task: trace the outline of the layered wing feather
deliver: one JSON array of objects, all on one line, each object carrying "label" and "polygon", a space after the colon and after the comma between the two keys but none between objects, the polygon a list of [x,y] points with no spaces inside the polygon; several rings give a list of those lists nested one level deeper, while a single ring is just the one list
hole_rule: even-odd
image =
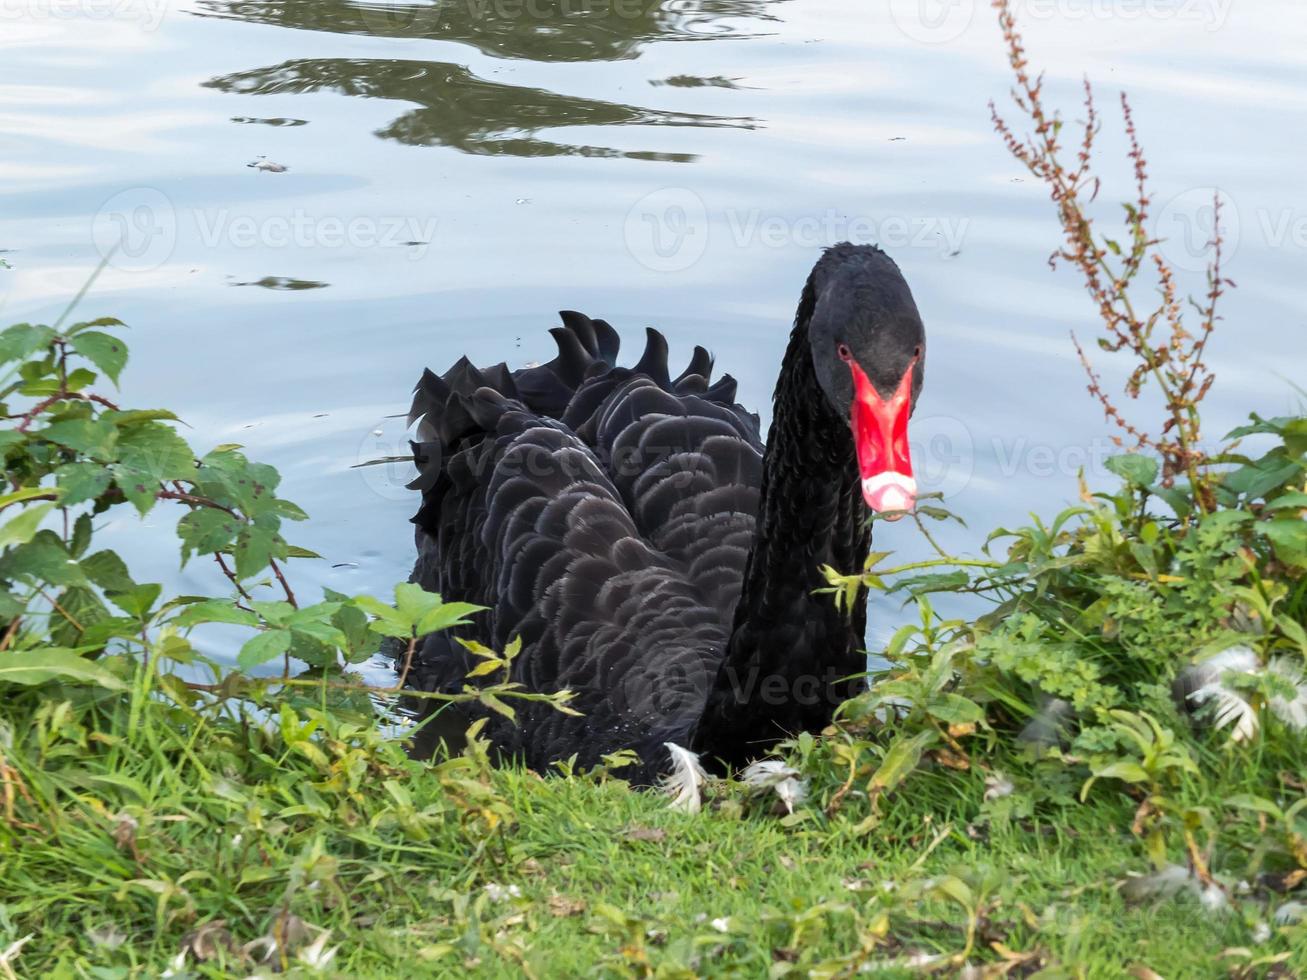
[{"label": "layered wing feather", "polygon": [[[553,333],[560,353],[545,366],[511,372],[503,365],[479,370],[463,358],[441,377],[426,371],[416,390],[412,412],[422,505],[415,518],[418,555],[412,579],[445,597],[488,606],[462,634],[500,650],[516,635],[523,639],[513,677],[532,691],[572,690],[582,718],[569,717],[547,706],[522,705],[516,726],[495,715],[486,729],[501,751],[537,767],[576,754],[585,765],[622,746],[639,751],[652,778],[665,741],[681,741],[697,719],[728,638],[757,512],[762,448],[757,418],[735,403],[735,383],[728,375],[713,384],[709,354],[699,347],[683,373],[671,378],[663,335],[650,329],[644,353],[634,368],[617,367],[618,335],[606,322],[566,311]],[[415,681],[426,689],[461,690],[471,665],[463,649],[443,633],[425,639],[415,665]]]}]

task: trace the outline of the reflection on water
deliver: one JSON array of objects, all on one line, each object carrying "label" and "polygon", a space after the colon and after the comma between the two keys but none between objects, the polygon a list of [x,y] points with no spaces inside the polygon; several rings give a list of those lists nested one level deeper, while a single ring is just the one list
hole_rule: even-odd
[{"label": "reflection on water", "polygon": [[699,88],[710,87],[732,89],[736,89],[740,87],[737,79],[726,78],[722,76],[704,77],[682,74],[650,82],[656,86],[666,86],[682,88]]},{"label": "reflection on water", "polygon": [[694,154],[623,151],[600,146],[571,144],[536,138],[542,129],[571,126],[658,126],[754,128],[755,120],[655,110],[481,79],[464,67],[449,63],[396,60],[335,58],[291,61],[275,66],[217,77],[204,85],[243,96],[334,91],[346,95],[416,103],[422,107],[405,113],[375,134],[412,146],[449,146],[468,153],[488,155],[622,157],[685,162],[694,159]]},{"label": "reflection on water", "polygon": [[258,124],[271,126],[279,128],[304,126],[308,124],[308,120],[289,118],[262,118],[238,116],[231,118],[231,122],[239,124]]},{"label": "reflection on water", "polygon": [[780,0],[440,0],[424,4],[359,3],[341,0],[201,0],[194,14],[291,28],[380,37],[450,41],[466,44],[495,57],[548,62],[608,61],[636,57],[643,46],[655,40],[694,40],[756,34],[764,21],[772,20]]},{"label": "reflection on water", "polygon": [[330,284],[323,282],[290,278],[286,277],[267,276],[259,280],[246,282],[232,282],[231,286],[244,287],[256,287],[278,291],[298,291],[327,288]]}]

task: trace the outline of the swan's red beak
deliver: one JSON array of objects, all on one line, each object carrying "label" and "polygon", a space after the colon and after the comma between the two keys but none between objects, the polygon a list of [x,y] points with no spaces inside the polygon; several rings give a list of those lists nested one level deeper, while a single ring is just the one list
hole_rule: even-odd
[{"label": "swan's red beak", "polygon": [[892,397],[887,400],[883,399],[860,366],[849,357],[854,389],[851,413],[851,426],[859,467],[864,498],[869,508],[876,513],[913,511],[917,494],[908,441],[908,421],[911,410],[911,392],[915,359],[908,367]]}]

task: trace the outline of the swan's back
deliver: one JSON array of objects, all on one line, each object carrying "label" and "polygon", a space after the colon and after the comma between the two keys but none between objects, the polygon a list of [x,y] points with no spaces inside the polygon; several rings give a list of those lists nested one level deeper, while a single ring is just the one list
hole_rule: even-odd
[{"label": "swan's back", "polygon": [[[573,690],[578,718],[535,703],[516,702],[516,725],[492,713],[486,730],[502,752],[538,769],[575,754],[584,766],[621,747],[636,748],[651,775],[664,741],[684,742],[699,716],[726,646],[752,540],[761,478],[762,448],[757,418],[734,402],[736,382],[727,375],[712,384],[710,356],[700,347],[680,376],[670,378],[665,338],[649,329],[644,354],[633,368],[616,367],[619,337],[606,322],[566,311],[554,334],[559,357],[540,367],[511,371],[503,364],[479,370],[463,358],[441,377],[426,371],[416,389],[410,420],[418,423],[415,450],[423,502],[415,518],[418,555],[412,579],[446,598],[489,607],[458,634],[501,651],[515,635],[523,641],[513,677],[531,691]],[[415,683],[428,690],[461,691],[473,660],[447,633],[423,640],[414,667]],[[468,713],[448,717],[442,729],[450,736],[472,718]]]}]

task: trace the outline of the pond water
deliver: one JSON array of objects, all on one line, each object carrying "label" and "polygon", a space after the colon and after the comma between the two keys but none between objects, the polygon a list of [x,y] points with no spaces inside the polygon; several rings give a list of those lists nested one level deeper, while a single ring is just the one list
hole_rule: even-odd
[{"label": "pond water", "polygon": [[[992,12],[982,0],[439,0],[421,4],[318,0],[0,0],[0,236],[2,321],[54,320],[115,242],[122,245],[83,303],[83,314],[119,316],[132,326],[124,400],[176,409],[198,448],[234,441],[282,470],[286,493],[314,518],[291,537],[327,560],[296,565],[301,586],[384,593],[409,570],[411,497],[406,466],[352,469],[357,462],[404,451],[402,412],[423,365],[441,370],[463,352],[478,362],[547,360],[554,310],[571,307],[611,320],[637,349],[645,324],[664,329],[678,358],[702,342],[740,382],[741,400],[764,413],[801,285],[821,246],[847,239],[882,243],[911,282],[930,335],[929,377],[913,429],[919,473],[969,524],[943,532],[949,546],[975,551],[990,528],[1073,502],[1079,467],[1101,483],[1110,446],[1067,334],[1093,330],[1092,312],[1071,275],[1046,266],[1058,232],[1045,193],[1008,156],[991,129],[986,103],[1010,84]],[[1075,117],[1081,77],[1097,82],[1104,114],[1104,203],[1129,193],[1114,98],[1128,88],[1155,176],[1156,230],[1196,291],[1214,187],[1229,201],[1232,293],[1210,357],[1219,379],[1208,412],[1216,435],[1254,409],[1269,414],[1296,407],[1307,354],[1307,185],[1300,174],[1307,145],[1307,8],[1298,0],[1028,0],[1018,6],[1034,62],[1048,69],[1048,93]],[[162,512],[143,525],[126,515],[107,530],[149,576],[185,592],[224,585],[206,561],[178,571]],[[909,524],[879,529],[877,547],[920,558],[927,550]],[[873,647],[911,612],[878,600],[872,614]]]}]

